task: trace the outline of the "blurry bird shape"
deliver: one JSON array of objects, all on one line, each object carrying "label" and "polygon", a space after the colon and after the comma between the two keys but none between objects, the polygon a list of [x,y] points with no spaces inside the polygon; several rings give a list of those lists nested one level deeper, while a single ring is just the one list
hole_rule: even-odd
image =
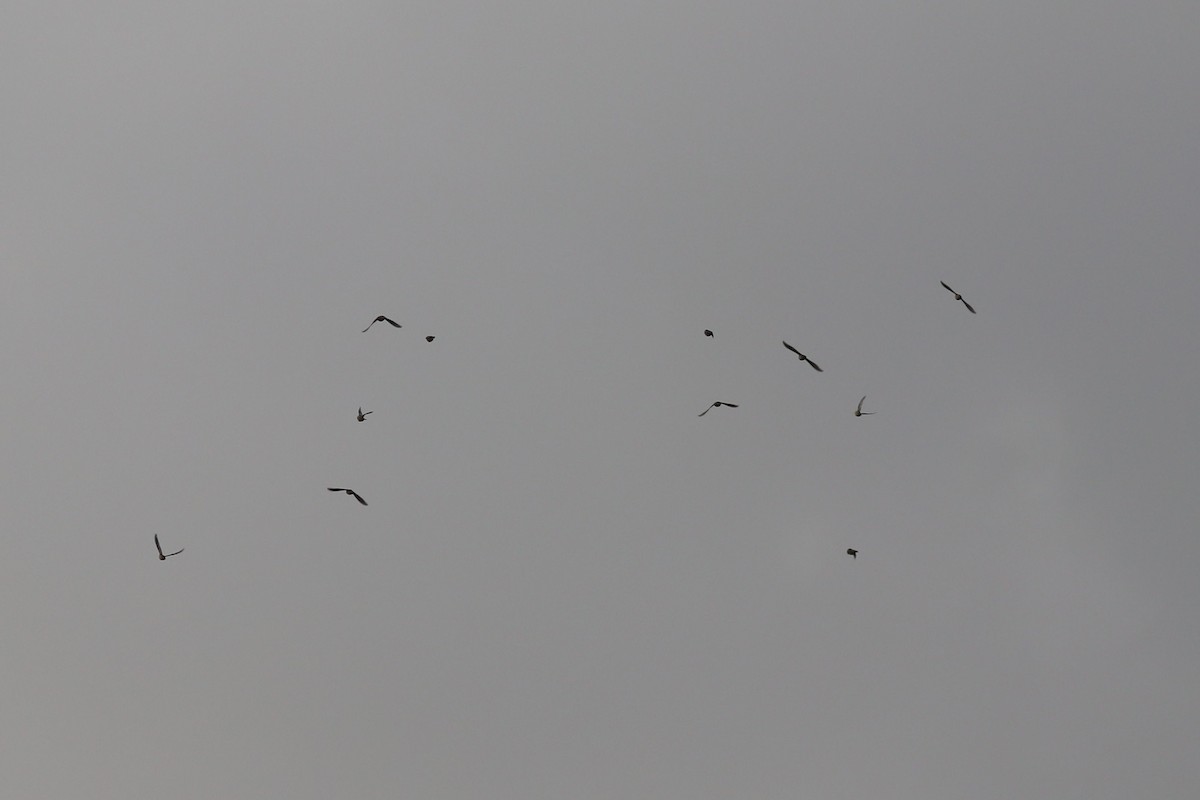
[{"label": "blurry bird shape", "polygon": [[863,396],[858,405],[854,413],[856,417],[867,415],[872,415],[878,412],[866,412],[862,411],[862,407],[866,396]]},{"label": "blurry bird shape", "polygon": [[961,301],[966,308],[973,314],[977,313],[973,307],[964,299],[962,295],[956,292],[947,284],[943,281],[941,281],[941,285],[953,294],[956,300]]},{"label": "blurry bird shape", "polygon": [[706,414],[713,408],[724,406],[735,408],[739,407],[738,405],[730,403],[718,401],[713,403],[703,412],[697,416],[701,417]]},{"label": "blurry bird shape", "polygon": [[177,555],[183,552],[185,548],[182,548],[178,551],[165,555],[160,545],[158,537],[156,533],[154,539],[159,558],[160,561],[164,561],[169,557]]},{"label": "blurry bird shape", "polygon": [[846,552],[850,555],[856,560],[856,555],[857,557],[858,551],[852,548],[848,548]]},{"label": "blurry bird shape", "polygon": [[714,335],[713,331],[711,330],[706,329],[703,334],[707,337],[713,337]]},{"label": "blurry bird shape", "polygon": [[434,341],[435,337],[435,336],[431,335],[425,337],[426,342],[430,342]]},{"label": "blurry bird shape", "polygon": [[372,411],[363,412],[362,408],[359,406],[357,417],[357,421],[361,422],[365,421],[366,416],[373,413]]},{"label": "blurry bird shape", "polygon": [[373,320],[363,332],[367,332],[376,322],[385,322],[396,328],[401,328],[402,326],[386,316],[380,315]]},{"label": "blurry bird shape", "polygon": [[782,341],[783,345],[798,356],[799,360],[808,362],[813,369],[819,372],[823,372],[822,368],[806,356],[785,341]]},{"label": "blurry bird shape", "polygon": [[357,499],[362,505],[367,506],[367,502],[358,494],[354,490],[341,488],[328,487],[328,490],[332,492],[343,492]]}]

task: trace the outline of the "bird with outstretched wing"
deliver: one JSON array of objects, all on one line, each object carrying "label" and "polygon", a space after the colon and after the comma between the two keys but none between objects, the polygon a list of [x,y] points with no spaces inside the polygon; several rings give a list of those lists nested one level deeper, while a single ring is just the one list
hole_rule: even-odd
[{"label": "bird with outstretched wing", "polygon": [[328,487],[328,490],[332,492],[343,492],[357,499],[362,505],[367,506],[368,504],[359,494],[352,489]]},{"label": "bird with outstretched wing", "polygon": [[718,401],[711,404],[706,410],[697,416],[701,417],[708,413],[711,409],[724,406],[732,408],[736,408],[740,407],[736,404]]},{"label": "bird with outstretched wing", "polygon": [[158,535],[156,533],[154,539],[158,555],[160,561],[164,561],[168,558],[179,554],[183,552],[184,548],[172,553],[164,554],[159,541]]},{"label": "bird with outstretched wing", "polygon": [[385,322],[396,328],[400,328],[403,326],[385,316],[381,315],[373,320],[363,332],[367,332],[376,322]]},{"label": "bird with outstretched wing", "polygon": [[813,369],[819,372],[823,372],[823,369],[813,361],[794,347],[789,344],[785,341],[781,343],[789,350],[797,355],[800,361],[804,361],[810,364]]},{"label": "bird with outstretched wing", "polygon": [[941,285],[953,294],[956,300],[961,301],[966,308],[973,314],[977,313],[973,307],[964,299],[962,295],[956,292],[947,284],[943,281],[941,281]]}]

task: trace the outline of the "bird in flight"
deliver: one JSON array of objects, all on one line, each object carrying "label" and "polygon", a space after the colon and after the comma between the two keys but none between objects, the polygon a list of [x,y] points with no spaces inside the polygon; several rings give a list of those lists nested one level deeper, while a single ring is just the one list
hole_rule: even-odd
[{"label": "bird in flight", "polygon": [[724,406],[735,408],[740,407],[736,404],[718,401],[713,403],[703,412],[697,416],[701,417],[708,413],[712,408]]},{"label": "bird in flight", "polygon": [[860,400],[860,401],[854,413],[856,417],[867,415],[872,415],[878,412],[866,412],[862,411],[862,407],[865,400],[865,395]]},{"label": "bird in flight", "polygon": [[806,356],[785,341],[782,341],[783,345],[789,350],[796,354],[800,361],[807,361],[813,369],[819,372],[823,372],[822,368]]},{"label": "bird in flight", "polygon": [[857,549],[852,548],[848,548],[846,552],[849,556],[850,554],[856,561],[856,557],[858,553]]},{"label": "bird in flight", "polygon": [[328,490],[332,492],[343,492],[354,497],[360,503],[365,506],[368,505],[366,501],[352,489],[328,487]]},{"label": "bird in flight", "polygon": [[714,337],[714,334],[712,330],[706,329],[703,334],[707,337]]},{"label": "bird in flight", "polygon": [[160,561],[164,561],[169,557],[177,555],[183,552],[185,548],[182,548],[178,551],[168,554],[164,554],[159,541],[157,533],[154,538],[156,547]]},{"label": "bird in flight", "polygon": [[380,315],[373,320],[363,332],[367,332],[376,322],[385,322],[396,328],[401,328],[402,326],[386,316]]},{"label": "bird in flight", "polygon": [[962,295],[956,292],[947,284],[943,281],[941,281],[941,285],[953,294],[956,300],[961,301],[968,310],[973,314],[977,313],[973,307],[964,299]]},{"label": "bird in flight", "polygon": [[357,421],[361,422],[365,421],[365,417],[374,412],[372,411],[363,412],[362,408],[359,406],[357,417]]},{"label": "bird in flight", "polygon": [[435,337],[435,336],[431,335],[425,337],[426,342],[430,342],[434,341]]}]

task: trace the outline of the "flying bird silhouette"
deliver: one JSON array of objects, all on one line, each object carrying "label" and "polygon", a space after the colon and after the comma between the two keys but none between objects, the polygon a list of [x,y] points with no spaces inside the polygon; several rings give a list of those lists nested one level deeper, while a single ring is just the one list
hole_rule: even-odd
[{"label": "flying bird silhouette", "polygon": [[701,417],[708,413],[712,408],[724,406],[735,408],[739,407],[738,405],[730,403],[718,401],[713,403],[703,412],[697,416]]},{"label": "flying bird silhouette", "polygon": [[714,335],[713,331],[708,329],[704,329],[704,335],[707,337],[713,337]]},{"label": "flying bird silhouette", "polygon": [[823,372],[822,368],[806,356],[785,341],[782,341],[783,345],[798,356],[799,360],[808,362],[813,369],[819,372]]},{"label": "flying bird silhouette", "polygon": [[351,489],[328,487],[328,490],[332,492],[343,492],[357,499],[362,505],[367,506],[367,502],[356,492]]},{"label": "flying bird silhouette", "polygon": [[848,548],[846,552],[850,555],[856,560],[856,557],[858,553],[857,549],[852,548]]},{"label": "flying bird silhouette", "polygon": [[401,328],[402,326],[386,316],[380,315],[373,320],[363,332],[367,332],[376,322],[385,322],[396,328]]},{"label": "flying bird silhouette", "polygon": [[373,413],[372,411],[363,412],[362,408],[359,406],[357,417],[357,421],[361,422],[365,421],[366,416]]},{"label": "flying bird silhouette", "polygon": [[169,557],[177,555],[183,552],[185,548],[182,548],[178,551],[168,554],[164,554],[159,541],[157,533],[154,538],[154,539],[159,558],[160,561],[164,561]]},{"label": "flying bird silhouette", "polygon": [[426,342],[430,342],[434,341],[435,337],[435,336],[431,335],[425,337]]},{"label": "flying bird silhouette", "polygon": [[862,411],[862,407],[865,400],[865,396],[863,396],[858,405],[854,413],[856,417],[867,415],[872,415],[878,412],[866,412]]},{"label": "flying bird silhouette", "polygon": [[956,300],[961,301],[968,310],[973,314],[977,313],[973,307],[964,299],[962,295],[956,292],[947,284],[943,281],[941,281],[941,285],[953,294]]}]

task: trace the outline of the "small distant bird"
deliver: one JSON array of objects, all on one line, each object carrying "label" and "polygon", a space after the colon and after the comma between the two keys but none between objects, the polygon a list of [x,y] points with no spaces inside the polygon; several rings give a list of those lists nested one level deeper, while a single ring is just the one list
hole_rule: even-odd
[{"label": "small distant bird", "polygon": [[363,332],[367,332],[376,322],[385,322],[396,328],[401,328],[402,326],[386,316],[380,315],[373,320]]},{"label": "small distant bird", "polygon": [[822,368],[806,356],[785,341],[782,341],[783,345],[789,350],[796,354],[800,361],[807,361],[813,369],[819,372],[823,372]]},{"label": "small distant bird", "polygon": [[425,337],[426,342],[430,342],[434,341],[435,337],[435,336],[431,335]]},{"label": "small distant bird", "polygon": [[865,396],[863,396],[858,405],[854,413],[856,417],[867,415],[872,415],[878,412],[866,412],[862,411],[862,407],[865,400]]},{"label": "small distant bird", "polygon": [[856,560],[856,557],[858,553],[857,549],[852,548],[848,548],[846,552],[850,555]]},{"label": "small distant bird", "polygon": [[158,537],[156,533],[154,540],[160,561],[164,561],[169,557],[177,555],[183,552],[185,548],[182,548],[178,551],[165,555],[160,545]]},{"label": "small distant bird", "polygon": [[701,417],[708,413],[708,411],[714,408],[724,406],[735,408],[739,407],[738,405],[730,403],[718,401],[713,403],[703,412],[697,416]]},{"label": "small distant bird", "polygon": [[953,294],[956,300],[961,301],[968,310],[973,314],[977,313],[973,307],[964,299],[962,295],[956,292],[947,284],[943,281],[941,281],[941,285]]},{"label": "small distant bird", "polygon": [[359,406],[357,417],[357,421],[361,422],[365,421],[366,416],[373,413],[372,411],[363,412],[362,408]]},{"label": "small distant bird", "polygon": [[707,337],[713,337],[714,335],[713,331],[711,330],[706,329],[703,334]]},{"label": "small distant bird", "polygon": [[332,492],[343,492],[357,499],[362,505],[367,506],[367,502],[359,495],[354,490],[341,488],[328,487],[328,490]]}]

